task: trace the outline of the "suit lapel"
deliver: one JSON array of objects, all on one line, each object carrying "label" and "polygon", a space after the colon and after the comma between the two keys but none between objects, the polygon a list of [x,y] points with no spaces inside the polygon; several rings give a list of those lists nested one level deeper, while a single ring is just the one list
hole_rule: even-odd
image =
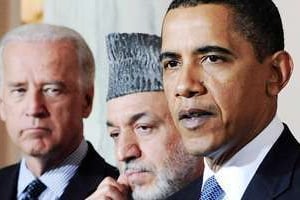
[{"label": "suit lapel", "polygon": [[117,169],[112,167],[107,164],[104,160],[94,149],[90,143],[86,157],[82,161],[76,173],[65,190],[65,191],[59,200],[70,200],[68,199],[76,200],[76,199],[80,200],[84,199],[93,192],[95,191],[99,184],[106,176],[110,176],[115,178],[119,175]]},{"label": "suit lapel", "polygon": [[299,145],[296,140],[291,133],[286,124],[283,132],[264,159],[248,186],[242,198],[244,200],[253,199],[260,200],[271,199],[275,198],[283,192],[288,189],[293,174],[293,170],[297,160],[300,154]]},{"label": "suit lapel", "polygon": [[2,169],[2,171],[0,175],[0,194],[1,200],[14,200],[16,199],[17,189],[17,182],[20,166],[20,164],[18,164]]}]

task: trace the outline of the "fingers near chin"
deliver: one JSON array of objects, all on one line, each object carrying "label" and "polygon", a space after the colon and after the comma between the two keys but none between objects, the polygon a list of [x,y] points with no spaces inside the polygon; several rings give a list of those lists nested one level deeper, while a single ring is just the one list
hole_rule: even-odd
[{"label": "fingers near chin", "polygon": [[118,178],[117,182],[124,185],[129,185],[128,179],[126,175],[124,174],[120,174],[120,176]]},{"label": "fingers near chin", "polygon": [[124,192],[118,188],[116,187],[107,187],[104,192],[105,196],[106,197],[110,198],[114,200],[125,200],[128,194],[125,192]]}]

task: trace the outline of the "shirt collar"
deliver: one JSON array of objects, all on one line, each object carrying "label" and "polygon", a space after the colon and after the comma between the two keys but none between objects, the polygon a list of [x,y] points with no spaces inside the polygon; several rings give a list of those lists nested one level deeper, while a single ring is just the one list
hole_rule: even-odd
[{"label": "shirt collar", "polygon": [[269,125],[259,134],[239,151],[222,166],[216,174],[210,169],[205,160],[205,168],[203,178],[203,185],[210,176],[215,175],[216,178],[219,184],[226,193],[225,199],[236,200],[241,199],[243,194],[259,166],[268,152],[279,137],[284,128],[283,125],[276,115]]},{"label": "shirt collar", "polygon": [[[82,141],[76,150],[67,157],[64,161],[54,168],[47,171],[38,178],[48,187],[45,191],[51,192],[59,198],[63,193],[70,180],[76,172],[81,162],[87,153],[88,147],[87,141],[83,140]],[[20,171],[18,181],[18,198],[24,190],[28,184],[36,178],[31,171],[27,168],[25,159],[23,158],[21,162]]]}]

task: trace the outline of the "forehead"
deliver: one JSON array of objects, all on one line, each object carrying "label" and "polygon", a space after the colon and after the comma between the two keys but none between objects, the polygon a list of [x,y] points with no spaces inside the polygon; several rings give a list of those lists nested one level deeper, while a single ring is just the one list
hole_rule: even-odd
[{"label": "forehead", "polygon": [[[48,50],[48,51],[53,49],[57,50],[58,49],[63,49],[67,48],[69,50],[67,51],[76,50],[74,43],[70,40],[64,39],[66,40],[60,39],[62,40],[29,40],[23,39],[25,40],[20,40],[16,39],[16,40],[9,41],[5,44],[4,48],[4,52],[6,52],[12,49],[16,51],[14,52],[18,52],[17,50],[21,51],[24,48],[31,48],[35,47],[36,49],[43,50]],[[27,52],[22,52],[25,53]]]},{"label": "forehead", "polygon": [[217,42],[224,43],[225,46],[228,45],[228,41],[231,36],[231,34],[235,34],[233,30],[232,21],[232,12],[230,8],[224,5],[214,4],[201,4],[194,7],[180,7],[169,11],[164,20],[162,35],[162,48],[168,47],[175,48],[177,44],[182,44],[178,38],[184,38],[184,42],[189,47],[193,46],[197,46],[208,45],[209,42],[209,45],[216,45],[213,43]]},{"label": "forehead", "polygon": [[77,72],[79,68],[78,65],[78,59],[76,50],[74,46],[71,42],[67,41],[15,41],[7,44],[4,49],[3,56],[4,71],[6,76],[21,77],[26,77],[29,75],[35,75],[36,78],[46,76],[61,76],[61,78],[66,77],[74,76]]},{"label": "forehead", "polygon": [[163,118],[167,115],[169,115],[169,112],[165,96],[163,92],[144,92],[140,93],[136,93],[123,96],[112,99],[107,102],[107,112],[108,120],[115,121],[125,121],[129,119],[133,116],[139,113],[149,113],[152,117]]}]

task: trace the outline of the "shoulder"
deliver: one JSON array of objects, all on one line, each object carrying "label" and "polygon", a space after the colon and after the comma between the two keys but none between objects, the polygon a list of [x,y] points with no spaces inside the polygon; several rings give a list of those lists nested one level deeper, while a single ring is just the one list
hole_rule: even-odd
[{"label": "shoulder", "polygon": [[88,141],[88,150],[87,154],[82,161],[76,173],[72,178],[70,182],[60,199],[64,200],[67,199],[83,199],[87,197],[95,191],[100,183],[104,178],[108,176],[116,178],[118,177],[118,170],[114,167],[109,164],[100,156]]},{"label": "shoulder", "polygon": [[[300,192],[299,188],[300,182],[300,145],[286,125],[284,125],[284,129],[280,136],[268,153],[260,165],[251,181],[248,186],[243,196],[243,199],[268,199],[271,197],[278,199],[293,199],[300,196]],[[259,193],[259,198],[256,197]]]},{"label": "shoulder", "polygon": [[18,174],[19,169],[20,165],[19,162],[18,164],[14,164],[0,169],[0,180],[4,180],[2,178],[10,176],[17,174]]},{"label": "shoulder", "polygon": [[90,172],[95,172],[103,175],[104,177],[109,176],[116,178],[119,174],[117,168],[111,165],[104,160],[98,153],[94,148],[91,143],[88,142],[88,150],[87,154],[83,160],[79,168],[79,170],[84,170],[84,171],[88,170]]},{"label": "shoulder", "polygon": [[17,185],[17,181],[19,172],[20,165],[19,164],[16,164],[0,169],[0,189],[1,199],[11,199],[14,194],[16,194]]}]

